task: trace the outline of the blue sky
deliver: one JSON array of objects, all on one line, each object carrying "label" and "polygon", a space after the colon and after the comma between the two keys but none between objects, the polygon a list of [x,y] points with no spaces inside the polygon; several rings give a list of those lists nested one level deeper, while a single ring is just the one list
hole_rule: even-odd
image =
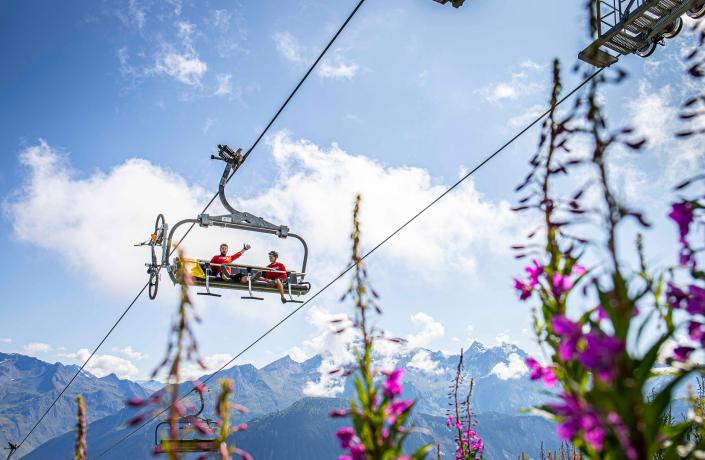
[{"label": "blue sky", "polygon": [[[0,126],[0,194],[3,198],[0,240],[4,299],[0,304],[0,350],[34,354],[43,360],[76,363],[92,349],[146,280],[143,266],[147,253],[130,245],[146,237],[158,212],[164,212],[169,223],[195,216],[216,189],[222,169],[208,158],[218,143],[247,148],[354,5],[341,1],[192,2],[177,0],[150,3],[130,0],[117,2],[3,2],[0,6]],[[353,194],[363,193],[364,240],[369,248],[522,127],[546,103],[551,60],[558,56],[568,70],[586,41],[582,3],[553,0],[498,2],[470,0],[459,10],[427,0],[368,0],[317,72],[308,81],[228,188],[237,207],[289,226],[306,237],[311,248],[310,277],[315,289],[331,279],[346,263]],[[488,344],[507,339],[533,351],[528,305],[519,303],[511,289],[511,277],[522,270],[507,247],[525,233],[530,222],[508,211],[538,136],[533,130],[368,261],[372,278],[383,297],[381,326],[419,346],[454,351],[476,339]],[[613,168],[623,198],[663,220],[672,183],[701,162],[698,149],[670,141],[678,100],[688,88],[676,61],[693,40],[684,33],[646,61],[631,56],[622,60],[631,77],[620,89],[603,95],[613,120],[629,122],[653,136],[652,148],[640,158],[621,156]],[[123,377],[145,378],[162,354],[177,292],[164,277],[158,301],[140,300],[102,348],[91,370],[98,374],[114,371]],[[291,309],[274,298],[258,304],[244,303],[237,294],[226,294],[220,301],[198,299],[204,322],[197,330],[203,355],[221,364]],[[340,282],[240,360],[261,365],[290,352],[298,359],[340,345],[327,335],[326,319],[350,309],[336,301],[346,283]],[[270,247],[278,248],[286,265],[296,265],[299,254],[294,243],[200,230],[184,245],[190,256],[210,257],[223,239],[235,247],[247,241],[255,247],[246,261],[262,264]],[[663,221],[648,234],[653,262],[662,266],[673,263],[675,229]],[[566,89],[579,79],[566,72]]]}]

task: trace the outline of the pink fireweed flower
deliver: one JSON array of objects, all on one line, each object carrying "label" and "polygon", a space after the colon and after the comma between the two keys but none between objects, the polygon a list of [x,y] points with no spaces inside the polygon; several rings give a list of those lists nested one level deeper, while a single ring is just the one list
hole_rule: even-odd
[{"label": "pink fireweed flower", "polygon": [[544,267],[542,266],[534,259],[532,261],[532,265],[525,267],[525,271],[529,274],[529,281],[528,285],[532,288],[536,286],[539,282],[538,277],[544,273]]},{"label": "pink fireweed flower", "polygon": [[624,350],[624,345],[622,341],[613,337],[600,333],[590,332],[585,337],[585,349],[580,353],[579,360],[585,367],[597,373],[599,379],[606,382],[612,382],[615,372],[615,363],[617,355]]},{"label": "pink fireweed flower", "polygon": [[355,433],[352,427],[342,427],[336,431],[336,436],[340,443],[341,448],[345,449],[349,448],[354,437]]},{"label": "pink fireweed flower", "polygon": [[528,357],[525,361],[527,366],[530,370],[530,380],[536,380],[541,379],[546,387],[549,388],[553,387],[557,381],[557,379],[553,370],[551,367],[544,367],[539,364],[534,358]]},{"label": "pink fireweed flower", "polygon": [[705,331],[703,328],[703,324],[696,321],[690,321],[688,325],[688,334],[691,340],[702,343],[701,344],[705,343]]},{"label": "pink fireweed flower", "polygon": [[684,362],[687,361],[690,355],[694,350],[694,348],[689,346],[679,346],[674,349],[673,354],[673,360],[680,362]]},{"label": "pink fireweed flower", "polygon": [[610,412],[607,416],[607,420],[615,433],[622,447],[623,452],[624,452],[629,460],[637,460],[638,455],[629,438],[629,432],[618,413],[614,412]]},{"label": "pink fireweed flower", "polygon": [[696,314],[705,315],[705,290],[699,287],[691,284],[688,288],[688,297],[686,301],[686,311],[691,314],[695,315]]},{"label": "pink fireweed flower", "polygon": [[578,264],[574,264],[571,270],[571,274],[574,276],[579,277],[587,273],[587,269],[583,266]]},{"label": "pink fireweed flower", "polygon": [[387,373],[387,378],[384,384],[384,395],[390,399],[394,399],[394,398],[402,393],[403,387],[400,381],[403,376],[405,372],[403,368],[397,368],[391,372]]},{"label": "pink fireweed flower", "polygon": [[387,420],[389,424],[394,424],[397,418],[410,408],[413,403],[413,400],[402,400],[393,402],[385,409],[386,414],[389,416]]},{"label": "pink fireweed flower", "polygon": [[527,300],[531,295],[534,289],[530,285],[514,277],[514,288],[518,291],[521,301]]},{"label": "pink fireweed flower", "polygon": [[582,433],[586,443],[598,452],[602,450],[605,435],[603,426],[595,411],[577,397],[564,393],[561,395],[562,403],[549,405],[555,414],[562,418],[556,431],[562,440],[572,440],[578,437]]},{"label": "pink fireweed flower", "polygon": [[683,238],[689,233],[689,227],[693,220],[694,215],[692,203],[687,202],[682,202],[672,204],[672,211],[667,215],[678,225],[680,237]]},{"label": "pink fireweed flower", "polygon": [[562,295],[573,287],[573,282],[569,275],[563,275],[559,273],[554,273],[552,279],[552,291],[553,295],[557,298],[561,297]]},{"label": "pink fireweed flower", "polygon": [[668,283],[666,294],[668,303],[675,309],[679,309],[683,307],[683,304],[688,295],[682,290],[673,284],[672,283]]},{"label": "pink fireweed flower", "polygon": [[578,345],[582,337],[581,325],[568,319],[562,315],[557,315],[552,320],[551,325],[554,333],[562,338],[558,349],[560,358],[565,361],[572,360],[576,355]]}]

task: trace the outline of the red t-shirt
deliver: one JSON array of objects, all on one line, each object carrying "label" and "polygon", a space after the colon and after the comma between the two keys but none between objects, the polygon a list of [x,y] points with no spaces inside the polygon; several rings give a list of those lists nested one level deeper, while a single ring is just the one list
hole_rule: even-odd
[{"label": "red t-shirt", "polygon": [[[230,256],[225,256],[217,255],[212,258],[210,262],[213,264],[229,264],[240,257],[243,253],[243,251],[239,251]],[[214,275],[217,275],[221,273],[221,267],[210,267]],[[230,274],[231,272],[229,267],[225,267],[226,269],[226,273]]]},{"label": "red t-shirt", "polygon": [[[273,280],[278,279],[285,280],[287,277],[286,273],[265,272],[263,276],[267,279]],[[286,267],[280,262],[275,262],[268,265],[267,268],[279,271],[286,272]]]}]

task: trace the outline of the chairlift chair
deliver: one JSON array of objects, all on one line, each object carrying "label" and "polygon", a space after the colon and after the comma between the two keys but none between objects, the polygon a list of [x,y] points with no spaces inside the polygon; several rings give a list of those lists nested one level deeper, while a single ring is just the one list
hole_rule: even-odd
[{"label": "chairlift chair", "polygon": [[[202,214],[195,219],[186,219],[179,222],[171,229],[166,244],[167,248],[171,248],[178,228],[190,224],[197,224],[203,228],[216,227],[269,234],[282,238],[292,237],[302,244],[304,253],[300,271],[287,270],[284,286],[289,302],[302,303],[293,297],[307,294],[310,290],[310,283],[305,281],[308,252],[308,246],[302,237],[289,231],[287,226],[273,224],[262,218],[249,213],[235,210],[229,203],[225,194],[225,186],[230,178],[239,168],[243,161],[241,149],[234,151],[226,145],[218,145],[218,156],[211,155],[211,159],[225,161],[225,168],[219,186],[218,194],[221,202],[229,214],[218,216]],[[263,300],[263,298],[255,296],[254,293],[277,293],[277,287],[259,279],[262,274],[277,271],[266,267],[238,264],[213,264],[206,260],[198,259],[181,259],[176,257],[170,265],[167,252],[163,252],[162,264],[167,267],[169,275],[174,283],[180,283],[178,270],[188,270],[192,277],[194,285],[206,288],[198,295],[221,296],[211,290],[216,289],[245,290],[248,294],[240,298],[251,300]],[[215,275],[214,267],[226,268],[233,274],[242,274],[246,284],[224,279]]]},{"label": "chairlift chair", "polygon": [[[220,445],[217,439],[209,438],[199,433],[197,436],[184,439],[170,439],[167,437],[160,436],[162,428],[169,425],[169,421],[166,420],[159,423],[155,428],[155,452],[164,454],[175,453],[200,453],[215,452],[219,450]],[[204,409],[204,399],[202,393],[198,392],[200,402],[200,408],[195,414],[183,417],[176,420],[181,432],[193,429],[194,421],[198,420],[200,424],[202,424],[214,431],[218,428],[215,421],[200,416]]]}]

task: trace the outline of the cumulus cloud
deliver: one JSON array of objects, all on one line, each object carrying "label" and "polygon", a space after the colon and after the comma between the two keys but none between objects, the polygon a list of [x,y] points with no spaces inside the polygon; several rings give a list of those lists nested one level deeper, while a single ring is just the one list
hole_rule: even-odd
[{"label": "cumulus cloud", "polygon": [[[363,196],[361,216],[363,234],[370,245],[382,239],[417,212],[419,207],[440,195],[448,186],[433,178],[425,169],[403,166],[385,166],[366,156],[350,154],[335,144],[326,150],[304,139],[294,140],[286,132],[280,132],[269,141],[278,173],[275,187],[242,202],[244,208],[269,210],[275,221],[288,222],[291,228],[317,242],[312,254],[322,265],[324,260],[331,264],[324,271],[337,270],[347,258],[349,218],[355,194],[361,192]],[[380,252],[414,270],[443,270],[454,269],[472,273],[476,266],[478,256],[485,251],[506,254],[516,235],[524,227],[507,202],[492,203],[476,190],[472,181],[466,181],[424,215],[389,242]]]},{"label": "cumulus cloud", "polygon": [[[334,314],[324,308],[314,307],[308,312],[308,320],[316,332],[299,347],[292,348],[289,353],[293,355],[292,359],[302,361],[319,354],[323,357],[319,369],[319,377],[317,381],[307,381],[303,389],[304,395],[319,397],[332,397],[342,392],[344,388],[344,380],[337,374],[331,376],[330,372],[348,365],[354,361],[354,356],[349,348],[355,336],[350,320],[346,314]],[[344,328],[344,332],[336,333],[336,331]]]},{"label": "cumulus cloud", "polygon": [[344,61],[342,57],[338,57],[332,61],[334,62],[323,62],[317,70],[318,75],[325,78],[346,79],[350,80],[357,74],[359,67],[357,63]]},{"label": "cumulus cloud", "polygon": [[[151,231],[157,213],[163,212],[173,220],[195,216],[207,199],[207,193],[199,188],[190,186],[179,176],[143,160],[130,159],[107,172],[97,172],[87,177],[80,177],[70,167],[67,156],[40,140],[38,144],[23,150],[18,158],[27,171],[23,186],[5,205],[5,211],[11,216],[15,236],[20,240],[37,244],[58,254],[62,262],[77,272],[88,272],[101,287],[116,293],[124,293],[125,288],[133,288],[145,280],[143,267],[147,255],[143,248],[131,248],[134,243],[145,240]],[[106,269],[105,250],[111,254],[110,269]],[[169,197],[169,199],[147,199],[147,197]],[[105,248],[98,251],[86,248]]]},{"label": "cumulus cloud", "polygon": [[432,360],[428,351],[424,350],[421,350],[415,354],[407,365],[409,369],[417,370],[424,373],[431,374],[442,374],[443,370],[438,368],[438,362]]},{"label": "cumulus cloud", "polygon": [[130,346],[127,346],[123,348],[117,347],[112,347],[112,351],[123,355],[130,359],[135,360],[140,360],[144,359],[148,357],[146,354],[136,351]]},{"label": "cumulus cloud", "polygon": [[543,67],[530,60],[526,60],[518,66],[522,69],[511,73],[511,77],[507,80],[495,82],[483,87],[476,91],[489,102],[494,103],[502,102],[508,100],[512,101],[533,94],[540,92],[544,89],[544,85],[534,79],[534,74]]},{"label": "cumulus cloud", "polygon": [[[119,379],[133,379],[139,372],[136,366],[129,360],[112,355],[107,354],[103,355],[97,354],[92,357],[84,369],[94,375],[100,378],[114,373]],[[90,351],[84,347],[74,353],[62,354],[60,356],[74,360],[77,364],[81,364],[87,360],[90,355]]]},{"label": "cumulus cloud", "polygon": [[[275,43],[276,49],[284,58],[293,63],[298,64],[306,64],[314,60],[315,51],[301,45],[297,38],[288,32],[280,32],[273,35],[272,39]],[[318,67],[316,72],[319,76],[324,78],[345,79],[351,79],[358,73],[359,65],[346,59],[341,49],[336,49],[333,53],[333,57],[324,60]]]},{"label": "cumulus cloud", "polygon": [[23,349],[24,353],[28,355],[35,356],[39,354],[46,353],[52,350],[52,348],[49,344],[38,342],[33,342],[24,346]]},{"label": "cumulus cloud", "polygon": [[274,40],[277,51],[285,58],[290,61],[296,63],[301,63],[305,62],[304,54],[307,53],[294,36],[288,32],[281,32],[273,35],[272,39]]},{"label": "cumulus cloud", "polygon": [[215,93],[216,96],[222,96],[229,95],[233,93],[232,82],[231,84],[232,74],[219,74],[216,76],[217,82],[217,87]]},{"label": "cumulus cloud", "polygon": [[12,339],[7,337],[3,338],[0,338],[0,343],[11,343],[12,341]]},{"label": "cumulus cloud", "polygon": [[[648,139],[647,148],[664,163],[659,179],[661,190],[668,190],[705,164],[705,153],[702,148],[701,139],[697,136],[682,140],[674,138],[674,133],[685,128],[684,124],[678,120],[679,106],[684,96],[669,84],[656,88],[649,81],[643,80],[639,84],[639,96],[632,99],[628,106],[628,124],[635,128],[637,134]],[[638,159],[633,159],[630,164],[620,161],[616,163],[624,169],[630,168],[636,185],[642,187],[648,180],[640,168]],[[693,124],[691,128],[705,128],[705,122],[701,121],[700,124]],[[623,171],[619,169],[611,177],[619,178]],[[687,82],[683,79],[680,86],[687,87]]]},{"label": "cumulus cloud", "polygon": [[511,353],[508,357],[508,363],[501,362],[494,366],[490,373],[502,380],[516,379],[528,374],[528,369],[524,362],[519,355],[515,353]]},{"label": "cumulus cloud", "polygon": [[418,333],[412,334],[407,337],[407,344],[409,349],[412,349],[429,346],[434,341],[443,337],[445,332],[444,326],[440,323],[436,321],[429,315],[423,312],[419,312],[411,316],[411,322],[421,330]]},{"label": "cumulus cloud", "polygon": [[172,77],[184,84],[192,86],[201,86],[201,80],[207,69],[207,64],[201,60],[196,54],[188,53],[182,53],[172,50],[158,54],[153,71],[158,74],[164,74]]},{"label": "cumulus cloud", "polygon": [[219,353],[211,355],[205,356],[202,360],[206,367],[204,370],[198,363],[189,362],[182,365],[180,372],[183,379],[192,380],[199,378],[204,375],[212,373],[218,370],[233,359],[233,355],[226,353]]}]

